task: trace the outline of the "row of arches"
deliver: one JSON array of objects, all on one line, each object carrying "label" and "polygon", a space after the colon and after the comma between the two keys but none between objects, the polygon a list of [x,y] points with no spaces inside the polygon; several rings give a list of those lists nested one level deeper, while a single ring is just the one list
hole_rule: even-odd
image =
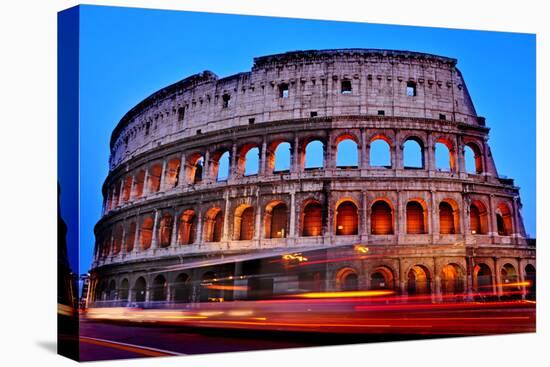
[{"label": "row of arches", "polygon": [[[450,263],[443,266],[438,275],[438,284],[435,284],[435,276],[425,264],[414,264],[406,271],[405,278],[400,286],[398,274],[390,266],[382,265],[371,270],[367,276],[368,288],[374,290],[382,289],[403,291],[410,295],[427,295],[437,292],[444,296],[451,295],[464,294],[468,287],[465,268],[456,263]],[[480,295],[487,295],[499,293],[499,289],[517,295],[522,285],[527,287],[527,298],[535,298],[536,292],[536,270],[532,264],[525,265],[523,272],[526,283],[522,284],[516,267],[510,263],[505,263],[500,267],[499,282],[497,285],[497,278],[488,264],[481,262],[475,265],[472,272],[472,280],[471,291]],[[343,291],[359,291],[361,287],[359,280],[360,272],[353,267],[347,266],[337,271],[335,280],[337,289]]]},{"label": "row of arches", "polygon": [[[102,281],[95,289],[94,296],[94,302],[111,302],[115,301],[122,302],[135,302],[139,303],[150,302],[163,302],[172,301],[178,303],[187,303],[193,301],[194,286],[198,286],[198,301],[203,302],[211,301],[219,298],[222,293],[224,294],[224,300],[232,300],[227,291],[221,293],[218,287],[212,287],[212,281],[217,280],[214,272],[208,271],[203,274],[199,282],[194,282],[188,274],[184,273],[178,274],[172,282],[168,281],[167,276],[160,274],[153,277],[149,284],[144,276],[140,276],[131,284],[127,277],[123,278],[118,285],[114,278],[109,281]],[[222,285],[228,282],[221,282]]]},{"label": "row of arches", "polygon": [[[189,245],[201,242],[220,242],[224,240],[252,240],[260,236],[267,239],[285,238],[295,233],[291,225],[291,209],[283,199],[270,201],[263,209],[263,218],[257,217],[257,208],[250,204],[243,203],[235,207],[231,217],[227,218],[221,207],[213,206],[201,217],[194,208],[184,208],[176,213],[168,210],[142,215],[140,220],[121,222],[98,236],[97,256],[103,258],[110,254],[115,255],[120,253],[122,249],[126,252],[149,249],[153,246],[162,248],[174,245]],[[301,237],[320,236],[325,235],[329,224],[327,210],[321,201],[314,199],[307,199],[300,206],[296,233]],[[387,198],[377,198],[371,202],[369,212],[370,228],[367,232],[373,235],[392,235],[397,233],[397,217],[393,202]],[[343,198],[336,203],[333,218],[333,235],[359,235],[361,218],[359,207],[355,200]],[[426,202],[420,198],[412,198],[406,202],[404,210],[404,232],[411,235],[426,234],[433,232],[429,227],[429,211]],[[444,199],[437,204],[437,214],[439,235],[451,235],[461,233],[460,212],[457,202],[452,199]],[[489,213],[483,201],[477,199],[471,201],[469,208],[469,229],[472,235],[484,235],[489,233]],[[501,201],[495,210],[496,234],[503,236],[514,234],[513,227],[512,212],[507,203]],[[262,228],[262,233],[256,234],[257,228]],[[263,226],[257,227],[258,221],[263,222]]]},{"label": "row of arches", "polygon": [[[467,292],[471,292],[476,296],[486,297],[491,295],[512,296],[521,296],[522,286],[526,288],[525,298],[536,299],[536,268],[531,264],[527,264],[521,269],[523,273],[521,278],[514,264],[506,262],[496,270],[499,274],[493,273],[493,268],[484,262],[477,262],[472,270],[472,280],[469,284],[466,271],[461,264],[450,262],[442,267],[436,275],[429,267],[422,263],[414,263],[405,272],[402,279],[392,266],[384,264],[374,266],[364,275],[353,266],[344,266],[335,272],[334,287],[338,291],[379,290],[391,290],[409,295],[425,295],[438,294],[442,296],[465,296]],[[104,280],[94,288],[93,301],[145,302],[165,302],[186,303],[195,301],[206,302],[218,299],[222,297],[226,300],[233,300],[234,275],[217,280],[214,271],[205,271],[198,280],[194,280],[186,273],[173,274],[174,279],[166,274],[158,274],[151,278],[149,285],[145,276],[140,276],[131,283],[127,276],[118,282],[114,279]],[[248,285],[240,288],[253,290],[258,279],[253,277],[239,282]],[[300,279],[306,279],[308,274],[297,274]],[[316,273],[315,279],[320,280],[322,275]],[[520,283],[523,278],[528,283]],[[251,293],[247,297],[254,297]]]},{"label": "row of arches", "polygon": [[[243,144],[239,148],[235,145],[217,147],[212,153],[208,150],[204,152],[198,151],[185,155],[171,157],[161,162],[155,162],[123,178],[110,187],[106,194],[105,211],[111,210],[120,205],[148,194],[171,189],[183,184],[198,184],[204,181],[225,181],[234,176],[254,176],[263,172],[278,173],[303,170],[324,169],[328,164],[326,139],[315,137],[292,142],[277,138],[263,147],[261,141]],[[359,137],[350,133],[345,133],[336,138],[330,154],[335,160],[334,164],[336,168],[359,168],[361,151]],[[396,168],[396,145],[389,137],[383,134],[374,134],[368,142],[368,166],[372,168]],[[401,144],[402,165],[404,169],[426,169],[425,144],[421,138],[412,135],[406,137]],[[440,137],[435,140],[434,148],[434,169],[452,172],[457,172],[457,149],[450,138]],[[483,173],[483,155],[480,147],[475,141],[467,141],[464,146],[463,154],[466,172],[478,174]]]}]

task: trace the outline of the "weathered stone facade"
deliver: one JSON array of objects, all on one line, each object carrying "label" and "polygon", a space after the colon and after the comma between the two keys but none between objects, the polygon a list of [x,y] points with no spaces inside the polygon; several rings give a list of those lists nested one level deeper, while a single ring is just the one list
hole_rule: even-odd
[{"label": "weathered stone facade", "polygon": [[[467,294],[478,292],[481,273],[497,296],[503,293],[502,284],[534,278],[535,249],[527,239],[521,217],[519,191],[511,179],[499,178],[487,141],[489,131],[483,118],[477,115],[455,59],[413,52],[359,49],[292,52],[256,58],[252,70],[221,79],[209,71],[194,75],[154,93],[127,113],[114,130],[111,140],[110,172],[103,186],[104,202],[103,216],[96,226],[95,258],[90,285],[94,301],[129,301],[176,300],[180,279],[196,281],[219,274],[206,267],[186,271],[169,269],[199,259],[218,259],[231,254],[254,254],[279,249],[293,252],[360,244],[368,247],[374,258],[328,263],[323,272],[324,289],[347,289],[352,275],[358,289],[390,287],[404,294],[415,292],[439,295],[455,291],[457,281]],[[346,141],[357,147],[356,165],[342,166],[337,163],[340,144]],[[372,165],[371,146],[380,140],[387,144],[389,165]],[[404,165],[405,144],[414,141],[422,155],[420,168]],[[288,168],[276,171],[275,158],[278,147],[285,142],[291,150]],[[436,144],[445,145],[449,158],[449,170],[436,168]],[[321,146],[322,164],[308,167],[308,155],[313,142]],[[257,150],[259,162],[257,172],[247,173],[247,161]],[[475,172],[466,172],[465,149],[472,150]],[[221,159],[228,158],[228,176],[220,176]],[[187,301],[201,301],[196,289],[191,291]],[[236,276],[235,270],[228,265],[222,276]]]}]

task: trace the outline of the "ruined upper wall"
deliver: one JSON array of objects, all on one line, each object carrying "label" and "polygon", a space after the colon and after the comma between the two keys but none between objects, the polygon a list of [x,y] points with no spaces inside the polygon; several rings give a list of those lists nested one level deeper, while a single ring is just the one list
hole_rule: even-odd
[{"label": "ruined upper wall", "polygon": [[[352,115],[377,115],[442,119],[476,125],[484,123],[482,118],[478,118],[460,71],[456,67],[456,59],[415,52],[365,49],[297,51],[255,58],[251,72],[246,72],[219,79],[214,73],[207,71],[189,77],[156,92],[138,104],[123,117],[113,132],[111,139],[110,170],[131,157],[160,145],[194,135],[241,125],[258,124],[270,121],[317,116]],[[415,88],[414,97],[407,94],[407,83]],[[343,91],[344,84],[351,86],[351,91]],[[288,87],[288,96],[282,91]]]}]

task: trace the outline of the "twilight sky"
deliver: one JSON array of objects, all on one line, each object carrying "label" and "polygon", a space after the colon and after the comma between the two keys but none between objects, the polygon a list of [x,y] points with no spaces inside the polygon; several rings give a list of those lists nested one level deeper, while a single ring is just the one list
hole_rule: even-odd
[{"label": "twilight sky", "polygon": [[[250,70],[254,57],[295,50],[338,48],[378,48],[417,51],[457,58],[478,114],[487,118],[487,124],[491,129],[489,142],[499,174],[513,178],[521,189],[522,211],[528,235],[535,237],[535,121],[535,35],[525,34],[460,30],[262,17],[109,7],[81,6],[80,39],[80,175],[80,202],[81,208],[80,239],[81,249],[80,258],[70,257],[74,269],[79,261],[79,273],[87,272],[91,264],[94,242],[93,227],[100,217],[102,204],[101,186],[108,172],[109,141],[112,130],[127,111],[156,90],[203,70],[211,70],[220,77]],[[73,218],[66,219],[70,229]]]}]

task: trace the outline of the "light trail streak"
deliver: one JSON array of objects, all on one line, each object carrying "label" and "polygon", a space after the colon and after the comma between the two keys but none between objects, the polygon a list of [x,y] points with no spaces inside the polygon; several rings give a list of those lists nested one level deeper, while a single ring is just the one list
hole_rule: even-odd
[{"label": "light trail streak", "polygon": [[304,298],[312,298],[316,299],[323,298],[347,298],[370,297],[388,295],[394,294],[394,291],[386,290],[381,290],[379,291],[362,291],[324,292],[315,292],[305,293],[293,295],[293,297]]}]

